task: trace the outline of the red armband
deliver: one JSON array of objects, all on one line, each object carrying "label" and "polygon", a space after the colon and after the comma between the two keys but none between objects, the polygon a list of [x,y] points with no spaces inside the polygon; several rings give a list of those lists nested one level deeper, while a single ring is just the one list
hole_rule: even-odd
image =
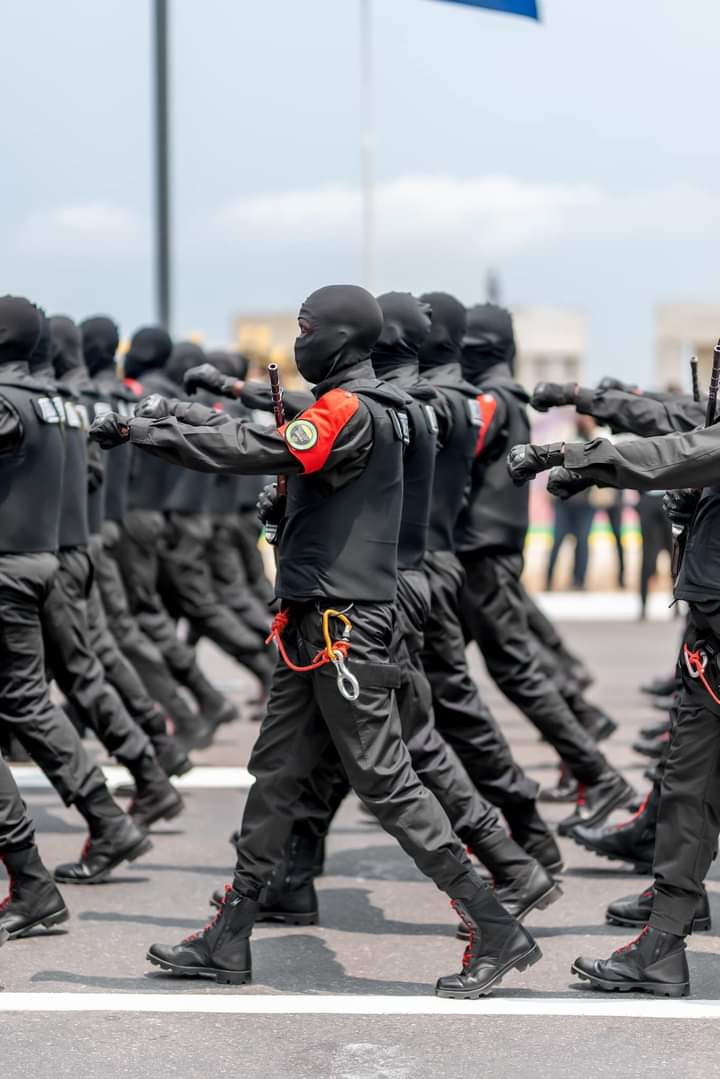
[{"label": "red armband", "polygon": [[339,389],[334,389],[326,393],[313,405],[293,420],[278,429],[291,453],[302,464],[304,473],[309,474],[322,470],[339,434],[359,408],[359,399],[352,393]]}]

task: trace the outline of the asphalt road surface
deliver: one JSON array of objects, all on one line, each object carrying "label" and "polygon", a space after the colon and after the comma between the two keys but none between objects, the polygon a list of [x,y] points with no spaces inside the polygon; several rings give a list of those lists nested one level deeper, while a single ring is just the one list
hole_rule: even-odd
[{"label": "asphalt road surface", "polygon": [[[64,889],[72,917],[64,930],[8,944],[0,950],[0,1076],[5,1077],[190,1077],[231,1073],[247,1079],[415,1079],[419,1077],[606,1077],[717,1075],[720,1026],[720,949],[715,929],[689,941],[692,997],[684,1001],[662,1001],[640,995],[607,995],[579,989],[568,968],[577,955],[605,956],[633,934],[605,925],[604,910],[609,900],[640,890],[644,880],[563,840],[566,865],[563,900],[527,920],[543,951],[543,960],[525,974],[513,974],[488,998],[475,1002],[440,1001],[432,995],[435,978],[458,969],[463,945],[453,939],[455,919],[445,897],[424,880],[398,846],[360,813],[354,797],[343,806],[330,838],[326,873],[319,882],[321,925],[309,928],[260,927],[253,938],[254,985],[223,988],[202,980],[172,980],[145,963],[145,950],[151,942],[175,942],[207,920],[210,891],[229,878],[233,854],[227,838],[240,819],[248,779],[244,770],[256,728],[242,720],[224,730],[218,744],[196,757],[199,768],[186,779],[186,815],[154,832],[154,850],[131,868],[119,869],[111,884]],[[590,694],[621,723],[607,750],[643,791],[642,762],[630,749],[639,726],[658,716],[636,688],[643,679],[671,669],[680,623],[574,623],[564,629],[598,677]],[[45,861],[51,866],[76,856],[84,840],[80,820],[28,771],[20,773]],[[489,686],[488,694],[522,763],[543,783],[555,776],[553,755],[524,720]],[[203,658],[217,681],[239,696],[246,683],[233,665],[208,647]],[[713,917],[720,928],[720,888],[715,870],[709,885]],[[473,660],[478,680],[487,685],[481,662]],[[567,811],[562,807],[547,812],[553,820]]]}]

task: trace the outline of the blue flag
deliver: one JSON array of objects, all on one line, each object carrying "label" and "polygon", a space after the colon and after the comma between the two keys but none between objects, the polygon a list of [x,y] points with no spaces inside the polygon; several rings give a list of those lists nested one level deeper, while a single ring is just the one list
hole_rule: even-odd
[{"label": "blue flag", "polygon": [[528,17],[539,20],[538,4],[537,0],[451,0],[451,2],[459,3]]}]

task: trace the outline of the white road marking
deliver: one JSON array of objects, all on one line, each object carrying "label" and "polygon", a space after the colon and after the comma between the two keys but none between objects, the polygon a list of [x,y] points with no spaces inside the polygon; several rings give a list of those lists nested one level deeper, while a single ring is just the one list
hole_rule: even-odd
[{"label": "white road marking", "polygon": [[[181,790],[215,790],[222,789],[245,790],[249,788],[254,780],[245,767],[229,767],[197,766],[185,776],[173,780],[173,784]],[[41,770],[34,766],[17,765],[10,767],[20,789],[27,791],[50,789],[50,784]],[[125,768],[118,766],[106,766],[103,771],[111,788],[131,781],[131,777]]]},{"label": "white road marking", "polygon": [[[543,610],[552,620],[567,621],[617,622],[628,621],[637,621],[639,613],[639,600],[636,594],[629,592],[600,592],[570,591],[535,594],[534,598]],[[675,617],[676,608],[669,609],[673,597],[666,593],[650,593],[648,604],[648,616],[651,621],[667,621]]]},{"label": "white road marking", "polygon": [[615,997],[611,999],[557,998],[512,999],[491,997],[475,1001],[453,1001],[434,997],[429,989],[428,996],[284,995],[246,993],[241,990],[233,994],[134,993],[0,993],[0,1012],[137,1012],[215,1014],[336,1015],[420,1015],[468,1018],[498,1016],[608,1018],[655,1018],[669,1020],[720,1020],[720,1001],[668,1000]]}]

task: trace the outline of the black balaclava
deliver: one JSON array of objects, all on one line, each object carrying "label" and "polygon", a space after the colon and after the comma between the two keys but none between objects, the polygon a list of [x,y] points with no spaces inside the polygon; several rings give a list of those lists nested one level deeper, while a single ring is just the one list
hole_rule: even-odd
[{"label": "black balaclava", "polygon": [[207,352],[207,360],[226,376],[241,381],[246,379],[249,368],[249,359],[240,353],[225,350],[217,349]]},{"label": "black balaclava", "polygon": [[418,361],[419,351],[431,332],[430,307],[409,293],[390,292],[376,298],[383,314],[383,329],[371,355],[373,367],[377,376],[383,378],[401,369],[417,376],[419,368]]},{"label": "black balaclava", "polygon": [[294,348],[296,365],[301,375],[311,384],[325,383],[329,380],[337,381],[352,370],[353,376],[375,378],[370,359],[370,352],[382,331],[382,313],[376,299],[365,289],[350,285],[335,285],[322,288],[312,293],[301,306],[298,317],[301,333],[296,339]]},{"label": "black balaclava", "polygon": [[512,374],[515,357],[515,343],[512,317],[509,311],[494,304],[487,303],[473,306],[467,310],[467,326],[462,349],[462,362],[463,376],[473,385],[480,383],[490,369],[505,364]]},{"label": "black balaclava", "polygon": [[49,319],[52,362],[56,378],[62,379],[72,372],[80,371],[85,372],[82,350],[82,340],[80,330],[73,320],[65,316],[53,316]]},{"label": "black balaclava", "polygon": [[443,292],[432,292],[421,295],[420,300],[430,307],[432,324],[429,336],[420,350],[419,357],[420,372],[424,372],[455,363],[459,363],[461,358],[461,348],[466,326],[466,309],[455,297]]},{"label": "black balaclava", "polygon": [[27,366],[41,330],[42,316],[40,310],[25,298],[6,295],[0,298],[0,368],[9,368],[15,366],[27,373]]},{"label": "black balaclava", "polygon": [[132,379],[138,379],[147,371],[163,368],[169,359],[172,351],[172,341],[168,333],[160,327],[151,326],[142,328],[133,335],[129,350],[125,357],[123,367],[125,376]]},{"label": "black balaclava", "polygon": [[38,378],[43,378],[54,381],[56,376],[52,365],[51,350],[51,338],[50,323],[44,312],[40,310],[41,323],[40,332],[33,350],[29,359],[29,366],[31,374]]},{"label": "black balaclava", "polygon": [[85,364],[90,375],[94,377],[100,372],[108,369],[115,370],[115,359],[119,343],[119,329],[113,320],[106,316],[96,316],[84,320],[79,326],[82,337],[82,347]]},{"label": "black balaclava", "polygon": [[189,341],[184,341],[176,344],[165,367],[165,371],[168,377],[179,386],[183,387],[183,377],[187,371],[206,362],[206,352],[198,345]]}]

